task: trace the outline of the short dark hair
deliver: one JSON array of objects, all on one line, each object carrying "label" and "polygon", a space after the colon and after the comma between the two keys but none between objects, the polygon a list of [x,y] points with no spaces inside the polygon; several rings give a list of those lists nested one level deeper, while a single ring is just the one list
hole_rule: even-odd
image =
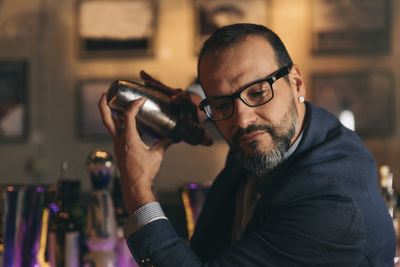
[{"label": "short dark hair", "polygon": [[286,66],[290,66],[293,64],[285,46],[277,34],[268,28],[264,26],[255,24],[243,23],[238,24],[234,24],[222,27],[218,29],[204,42],[203,46],[200,51],[198,59],[198,75],[200,74],[199,71],[200,63],[205,54],[208,52],[214,51],[231,47],[232,46],[245,40],[249,36],[259,36],[265,39],[272,47],[274,51],[275,55],[275,59],[277,63],[279,68]]}]

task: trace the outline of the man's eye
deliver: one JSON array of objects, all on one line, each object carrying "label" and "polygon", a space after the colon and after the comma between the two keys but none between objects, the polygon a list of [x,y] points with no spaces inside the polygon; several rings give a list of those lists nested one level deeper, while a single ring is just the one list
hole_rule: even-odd
[{"label": "man's eye", "polygon": [[251,100],[256,99],[268,97],[270,93],[270,90],[266,88],[261,88],[259,89],[250,91],[247,95],[247,99]]},{"label": "man's eye", "polygon": [[230,103],[226,102],[222,103],[220,103],[213,105],[214,110],[219,111],[228,109],[230,107]]},{"label": "man's eye", "polygon": [[261,90],[249,92],[248,97],[253,98],[257,97],[261,97],[267,94],[267,90],[263,90],[265,89]]},{"label": "man's eye", "polygon": [[270,85],[265,81],[254,84],[245,91],[246,95],[246,98],[250,100],[253,99],[268,97],[269,96],[271,92]]}]

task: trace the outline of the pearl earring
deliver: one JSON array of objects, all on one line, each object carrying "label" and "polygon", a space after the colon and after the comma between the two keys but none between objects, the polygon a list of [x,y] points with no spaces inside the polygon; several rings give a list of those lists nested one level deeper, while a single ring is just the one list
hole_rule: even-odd
[{"label": "pearl earring", "polygon": [[303,96],[300,96],[298,99],[300,103],[303,103],[305,100]]}]

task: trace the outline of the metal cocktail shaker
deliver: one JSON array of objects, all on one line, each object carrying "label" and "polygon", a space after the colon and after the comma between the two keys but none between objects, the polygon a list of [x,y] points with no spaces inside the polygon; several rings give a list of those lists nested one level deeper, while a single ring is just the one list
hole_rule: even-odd
[{"label": "metal cocktail shaker", "polygon": [[135,100],[142,97],[146,97],[146,102],[140,109],[136,119],[138,128],[150,136],[157,138],[170,138],[175,142],[185,141],[190,144],[195,145],[199,144],[204,140],[205,132],[192,117],[192,112],[187,110],[183,106],[171,105],[170,100],[171,96],[154,88],[148,87],[134,81],[120,80],[115,80],[110,86],[107,93],[107,101],[109,106],[117,115],[123,113],[126,109],[131,101]]}]

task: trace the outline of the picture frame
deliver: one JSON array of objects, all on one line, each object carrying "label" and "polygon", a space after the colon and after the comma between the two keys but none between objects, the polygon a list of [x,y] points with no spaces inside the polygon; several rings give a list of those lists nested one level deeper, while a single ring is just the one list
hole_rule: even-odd
[{"label": "picture frame", "polygon": [[79,53],[82,58],[93,57],[135,57],[152,56],[154,53],[154,40],[156,32],[157,18],[157,9],[156,0],[79,0],[77,10],[77,32],[79,43]]},{"label": "picture frame", "polygon": [[25,60],[21,60],[0,60],[0,144],[5,143],[25,142],[28,135],[28,118],[27,114],[28,106],[27,96],[28,62]]},{"label": "picture frame", "polygon": [[390,71],[380,70],[371,70],[371,71],[336,73],[315,73],[312,75],[313,103],[326,109],[335,115],[339,118],[344,112],[351,111],[355,124],[355,131],[363,138],[388,137],[393,134],[395,130],[395,104],[394,100],[395,90],[394,79],[393,75]]},{"label": "picture frame", "polygon": [[103,123],[98,108],[98,102],[102,93],[107,91],[110,85],[114,79],[91,79],[78,81],[76,97],[77,99],[76,124],[76,133],[79,140],[99,142],[106,141],[111,141],[111,137]]},{"label": "picture frame", "polygon": [[372,54],[387,53],[390,49],[390,38],[391,4],[390,0],[367,0],[353,1],[339,0],[335,1],[325,0],[312,0],[312,54]]},{"label": "picture frame", "polygon": [[252,23],[264,25],[268,25],[269,4],[269,0],[248,0],[244,1],[240,0],[193,0],[195,15],[195,51],[198,53],[203,43],[214,31],[220,27],[236,23]]}]

